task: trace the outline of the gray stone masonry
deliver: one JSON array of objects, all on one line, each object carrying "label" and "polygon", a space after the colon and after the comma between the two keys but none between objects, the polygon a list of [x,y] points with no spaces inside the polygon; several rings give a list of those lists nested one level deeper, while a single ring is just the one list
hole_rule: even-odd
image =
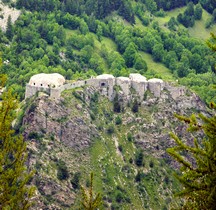
[{"label": "gray stone masonry", "polygon": [[122,91],[125,96],[130,96],[130,89],[133,88],[140,98],[142,101],[144,97],[144,93],[148,90],[153,93],[154,97],[160,97],[161,91],[165,88],[170,92],[173,99],[175,99],[180,96],[185,94],[185,87],[175,87],[171,86],[167,83],[164,83],[163,80],[154,78],[147,81],[145,77],[139,74],[130,74],[129,77],[119,77],[115,78],[113,75],[107,74],[100,75],[96,77],[85,80],[80,80],[73,82],[65,82],[64,78],[59,74],[38,74],[40,75],[35,75],[31,78],[29,83],[26,86],[25,98],[33,97],[38,91],[43,91],[47,93],[51,98],[55,99],[59,99],[62,91],[84,86],[86,85],[95,87],[99,91],[101,95],[108,97],[112,101],[115,95],[114,86],[116,85],[120,87]]}]

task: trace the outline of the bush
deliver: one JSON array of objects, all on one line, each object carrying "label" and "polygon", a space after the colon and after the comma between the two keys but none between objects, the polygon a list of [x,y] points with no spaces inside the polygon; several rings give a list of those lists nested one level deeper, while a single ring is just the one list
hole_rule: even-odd
[{"label": "bush", "polygon": [[135,113],[139,111],[139,105],[137,100],[136,99],[133,103],[132,107],[132,111]]},{"label": "bush", "polygon": [[108,134],[113,134],[115,130],[113,125],[112,124],[108,126],[107,131]]},{"label": "bush", "polygon": [[122,124],[122,118],[119,116],[117,116],[115,120],[115,124],[118,125]]},{"label": "bush", "polygon": [[123,196],[122,192],[118,192],[116,196],[116,201],[119,203],[123,202],[124,198],[124,194]]},{"label": "bush", "polygon": [[119,145],[118,148],[121,153],[123,150],[123,149],[122,145]]},{"label": "bush", "polygon": [[34,112],[37,106],[35,103],[32,103],[29,109],[28,113]]},{"label": "bush", "polygon": [[38,140],[41,138],[42,138],[42,134],[39,134],[39,133],[32,131],[34,132],[30,132],[28,136],[29,139],[33,139]]},{"label": "bush", "polygon": [[135,178],[135,180],[136,182],[140,182],[144,176],[145,175],[141,172],[139,170]]},{"label": "bush", "polygon": [[81,173],[80,172],[76,172],[70,182],[71,182],[72,185],[74,189],[79,189],[80,188],[80,184],[79,181],[80,183]]},{"label": "bush", "polygon": [[143,157],[144,159],[143,153],[140,149],[136,154],[135,157],[135,161],[136,165],[140,167],[141,166],[143,165]]},{"label": "bush", "polygon": [[59,161],[57,164],[57,178],[60,180],[66,180],[69,176],[68,168],[67,167],[64,161],[60,160]]},{"label": "bush", "polygon": [[120,113],[121,111],[121,105],[118,98],[118,94],[117,93],[113,101],[113,111],[117,113]]},{"label": "bush", "polygon": [[154,166],[154,162],[151,160],[149,164],[149,165],[152,169]]},{"label": "bush", "polygon": [[131,142],[133,139],[133,137],[131,133],[128,133],[127,136],[127,140]]}]

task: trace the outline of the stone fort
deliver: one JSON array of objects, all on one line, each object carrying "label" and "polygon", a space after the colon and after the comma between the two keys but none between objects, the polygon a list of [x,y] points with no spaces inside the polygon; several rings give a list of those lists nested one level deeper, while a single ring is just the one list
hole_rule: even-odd
[{"label": "stone fort", "polygon": [[144,97],[144,93],[148,90],[156,97],[161,97],[161,91],[165,89],[169,91],[174,100],[175,99],[180,96],[185,94],[185,87],[177,87],[171,86],[167,83],[160,79],[155,78],[147,80],[146,77],[142,76],[141,74],[135,73],[130,74],[129,77],[118,77],[116,78],[112,75],[108,74],[104,74],[84,80],[79,80],[74,82],[66,81],[64,77],[58,73],[48,74],[41,73],[31,77],[29,82],[26,86],[25,98],[33,97],[38,91],[42,91],[48,93],[51,98],[56,99],[60,98],[61,92],[65,90],[85,86],[92,86],[99,90],[100,94],[108,97],[112,101],[115,96],[115,89],[114,91],[116,85],[120,87],[124,95],[129,96],[132,87],[133,88],[142,101]]}]

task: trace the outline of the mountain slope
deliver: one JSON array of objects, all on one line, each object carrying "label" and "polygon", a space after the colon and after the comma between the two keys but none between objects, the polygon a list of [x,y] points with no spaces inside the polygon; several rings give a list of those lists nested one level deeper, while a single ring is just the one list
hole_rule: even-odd
[{"label": "mountain slope", "polygon": [[[192,107],[196,107],[198,111],[206,112],[205,106],[195,94],[189,92],[184,96],[174,99],[168,90],[164,90],[160,98],[155,98],[150,92],[146,92],[144,101],[140,103],[135,110],[136,96],[132,91],[131,100],[124,98],[119,89],[118,100],[122,111],[118,113],[113,111],[114,102],[110,102],[107,98],[100,96],[96,89],[88,87],[63,92],[61,99],[57,101],[52,100],[43,94],[29,101],[23,120],[24,137],[29,141],[30,158],[28,163],[38,170],[33,181],[36,185],[39,193],[36,201],[37,205],[34,209],[44,208],[49,209],[78,209],[80,199],[79,190],[79,184],[88,185],[88,177],[91,170],[95,175],[94,185],[97,192],[101,192],[103,197],[103,209],[159,209],[167,209],[171,204],[176,206],[172,193],[179,190],[178,182],[171,176],[173,169],[177,167],[176,163],[172,161],[165,152],[166,148],[173,145],[168,133],[173,130],[184,136],[185,128],[173,117],[173,113],[189,114],[196,110]],[[186,136],[190,144],[190,136]]]}]

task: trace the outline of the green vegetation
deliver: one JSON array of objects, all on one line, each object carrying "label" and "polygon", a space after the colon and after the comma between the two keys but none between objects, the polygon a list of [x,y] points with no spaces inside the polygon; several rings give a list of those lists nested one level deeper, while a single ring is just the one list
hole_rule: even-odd
[{"label": "green vegetation", "polygon": [[[184,187],[184,188],[178,195],[185,198],[184,209],[212,209],[212,210],[216,208],[216,200],[215,177],[216,170],[215,157],[215,150],[216,146],[215,139],[215,121],[216,117],[207,117],[201,114],[197,118],[194,114],[189,118],[181,116],[177,116],[179,120],[180,120],[188,124],[188,131],[192,132],[200,130],[204,132],[205,136],[200,140],[194,137],[194,145],[190,146],[182,141],[179,137],[172,133],[171,136],[175,141],[177,145],[174,147],[167,150],[167,152],[179,162],[182,166],[180,175],[174,174]],[[215,108],[215,104],[212,104],[212,107]],[[186,159],[185,154],[188,154],[187,158]],[[188,156],[191,156],[189,161]],[[199,122],[202,121],[202,123]]]},{"label": "green vegetation", "polygon": [[82,199],[81,204],[83,209],[84,208],[86,210],[95,210],[99,208],[101,206],[102,202],[101,194],[99,193],[98,192],[95,196],[94,194],[96,193],[93,191],[93,179],[94,181],[93,176],[94,178],[93,173],[91,173],[90,178],[90,184],[88,192],[84,187],[81,187],[82,191]]},{"label": "green vegetation", "polygon": [[[0,209],[16,209],[14,210],[22,209],[27,210],[32,204],[31,199],[33,196],[35,191],[34,187],[28,185],[30,180],[35,172],[29,171],[25,165],[27,160],[27,154],[26,143],[21,135],[16,135],[14,130],[11,127],[12,123],[15,118],[15,111],[18,106],[18,102],[16,98],[12,95],[11,90],[8,90],[3,93],[2,99],[2,103],[0,105],[0,202]],[[6,77],[4,75],[0,75],[0,87],[3,87],[5,82]]]},{"label": "green vegetation", "polygon": [[[106,1],[90,0],[86,1],[69,0],[65,1],[55,0],[18,0],[14,2],[9,0],[3,1],[22,10],[20,17],[13,26],[9,15],[5,33],[0,29],[0,51],[5,62],[0,68],[1,73],[7,74],[8,78],[6,85],[11,87],[13,93],[17,94],[20,100],[24,99],[25,85],[32,75],[39,73],[50,73],[57,72],[61,74],[68,80],[84,79],[94,75],[109,73],[115,76],[128,76],[130,72],[140,73],[148,78],[155,77],[185,85],[196,91],[205,102],[216,101],[216,94],[210,87],[216,83],[215,76],[215,56],[203,40],[209,39],[209,32],[216,29],[216,5],[215,0],[193,0],[189,2],[185,0],[174,1],[170,0],[124,0],[118,1],[114,0]],[[118,94],[112,104],[106,100],[100,101],[99,96],[95,94],[91,96],[89,104],[85,100],[84,94],[76,89],[72,92],[64,91],[63,96],[67,95],[65,105],[71,104],[70,100],[73,99],[73,105],[80,103],[90,110],[91,124],[93,122],[100,133],[99,137],[95,138],[90,150],[90,167],[84,164],[79,171],[74,171],[73,178],[69,172],[70,168],[60,159],[55,161],[54,166],[56,168],[58,181],[68,181],[75,192],[83,181],[84,174],[80,174],[84,167],[92,169],[95,173],[95,187],[97,192],[103,192],[104,208],[110,205],[111,209],[118,209],[121,205],[126,209],[152,208],[157,210],[158,206],[164,209],[170,206],[171,192],[166,189],[172,186],[178,187],[175,180],[166,176],[171,172],[168,164],[164,164],[143,151],[134,143],[135,135],[139,135],[126,124],[122,114],[129,112],[132,116],[141,115],[146,122],[153,123],[152,113],[159,108],[155,105],[143,110],[136,100],[124,108],[118,100]],[[41,140],[41,154],[45,151],[47,144],[42,135],[34,131],[28,134],[30,139]],[[47,171],[51,170],[48,166],[44,166],[37,161],[37,168],[45,167]],[[68,119],[64,117],[55,120],[60,123],[64,123]],[[29,108],[29,112],[33,112],[36,108],[34,102]],[[71,114],[83,116],[84,114],[77,110]],[[140,129],[150,132],[147,128],[143,128],[137,123]],[[156,132],[167,132],[157,128]],[[51,196],[46,201],[51,202]],[[149,96],[146,92],[145,99]]]},{"label": "green vegetation", "polygon": [[[192,133],[199,131],[203,131],[204,135],[201,140],[193,135],[194,141],[194,145],[192,146],[185,143],[177,136],[173,133],[171,133],[171,137],[176,141],[177,146],[167,149],[167,152],[174,158],[182,165],[181,170],[181,174],[175,174],[176,177],[184,187],[182,191],[177,194],[177,195],[185,198],[183,208],[186,209],[212,209],[212,210],[216,208],[216,194],[215,183],[216,163],[215,159],[216,155],[215,148],[216,148],[215,137],[216,133],[215,128],[216,117],[214,113],[210,118],[203,114],[199,114],[198,117],[194,114],[189,117],[181,116],[176,114],[175,116],[181,121],[188,125],[188,131]],[[216,52],[215,44],[216,38],[214,34],[210,34],[212,35],[212,42],[208,42],[209,47],[215,52]],[[212,109],[216,109],[216,104],[211,101],[210,105]]]},{"label": "green vegetation", "polygon": [[[3,60],[10,62],[2,67],[1,71],[9,76],[7,84],[19,95],[20,99],[24,99],[24,91],[25,85],[33,74],[44,72],[46,73],[57,72],[63,75],[69,80],[88,78],[92,75],[106,73],[110,73],[116,76],[127,76],[131,72],[138,72],[145,75],[149,78],[154,76],[167,80],[176,80],[180,78],[187,78],[192,72],[201,77],[202,74],[211,72],[214,66],[214,57],[203,41],[191,37],[198,37],[204,39],[208,38],[209,31],[215,28],[215,13],[212,9],[215,5],[213,0],[203,1],[194,0],[187,5],[187,1],[183,0],[178,2],[150,0],[146,1],[129,1],[123,0],[118,3],[116,1],[102,2],[90,0],[89,2],[82,1],[77,4],[75,0],[65,1],[28,1],[18,0],[15,5],[19,8],[25,8],[14,26],[12,24],[9,16],[6,33],[1,31],[0,49],[3,53]],[[193,84],[189,84],[205,101],[208,96],[205,94],[207,86],[201,86],[199,91]],[[204,29],[208,19],[211,20],[211,29]],[[194,25],[187,30],[182,24],[186,27]],[[25,9],[32,11],[27,13]],[[102,9],[106,6],[106,10]]]}]

